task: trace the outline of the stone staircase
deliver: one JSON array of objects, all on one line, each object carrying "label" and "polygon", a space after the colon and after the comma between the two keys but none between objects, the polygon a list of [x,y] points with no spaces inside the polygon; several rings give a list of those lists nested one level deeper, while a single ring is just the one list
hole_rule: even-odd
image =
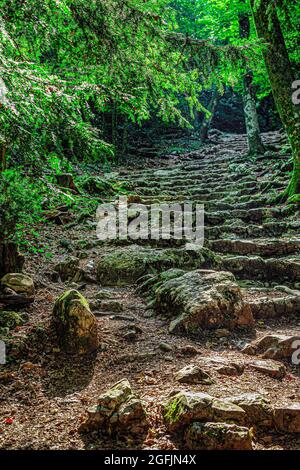
[{"label": "stone staircase", "polygon": [[[170,159],[170,166],[166,167],[132,171],[123,177],[123,181],[140,198],[140,202],[149,205],[155,203],[182,203],[186,202],[203,203],[205,207],[205,245],[220,256],[222,268],[233,273],[237,279],[254,283],[258,281],[270,289],[270,296],[275,285],[282,284],[296,289],[300,288],[300,219],[296,207],[276,204],[271,201],[287,186],[289,176],[283,171],[290,157],[276,152],[267,152],[263,157],[249,158],[245,157],[247,145],[245,136],[225,135],[218,138],[218,143],[211,145],[209,153],[205,149],[198,151],[196,163],[193,156],[175,165]],[[159,246],[180,246],[186,242],[185,241],[171,240],[154,241],[136,240],[133,242]],[[265,143],[279,149],[282,142],[282,136],[276,132],[264,135]]]}]

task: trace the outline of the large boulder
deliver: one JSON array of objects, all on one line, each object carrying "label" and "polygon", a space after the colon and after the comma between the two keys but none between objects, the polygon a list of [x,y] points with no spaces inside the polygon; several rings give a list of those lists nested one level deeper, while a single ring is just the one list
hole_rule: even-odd
[{"label": "large boulder", "polygon": [[126,285],[133,283],[146,274],[160,272],[174,267],[183,268],[210,267],[217,263],[217,259],[211,251],[205,248],[197,250],[175,249],[153,249],[135,245],[116,249],[106,252],[99,258],[97,268],[97,278],[100,283],[105,286]]},{"label": "large boulder", "polygon": [[190,450],[252,450],[252,437],[251,432],[248,428],[226,423],[201,423],[195,422],[189,426],[185,433],[184,438],[185,447]]},{"label": "large boulder", "polygon": [[90,194],[92,194],[104,196],[110,196],[115,194],[116,190],[113,185],[112,182],[106,180],[105,178],[97,176],[84,176],[79,183],[79,187],[83,190]]},{"label": "large boulder", "polygon": [[243,425],[246,419],[246,412],[239,406],[211,396],[205,393],[184,391],[178,393],[170,398],[168,402],[164,407],[164,418],[170,432],[183,431],[185,427],[194,422],[204,422],[208,421],[215,422],[231,422]]},{"label": "large boulder", "polygon": [[232,329],[239,326],[248,327],[254,327],[254,322],[250,307],[243,300],[242,293],[232,273],[206,270],[199,270],[187,272],[176,269],[161,273],[151,281],[147,281],[147,287],[152,306],[156,312],[173,317],[169,327],[171,333],[180,332],[197,333],[203,329],[216,329],[222,327]]},{"label": "large boulder", "polygon": [[121,436],[126,434],[127,438],[130,435],[140,440],[144,437],[148,430],[149,424],[144,406],[141,401],[133,392],[128,379],[123,379],[98,397],[97,405],[88,410],[88,416],[86,420],[80,427],[81,432],[99,431],[102,434],[110,436]]},{"label": "large boulder", "polygon": [[55,302],[53,310],[53,323],[55,327],[60,345],[67,353],[76,354],[85,354],[95,351],[98,347],[97,324],[96,317],[92,314],[87,301],[77,290],[69,290],[60,296]]}]

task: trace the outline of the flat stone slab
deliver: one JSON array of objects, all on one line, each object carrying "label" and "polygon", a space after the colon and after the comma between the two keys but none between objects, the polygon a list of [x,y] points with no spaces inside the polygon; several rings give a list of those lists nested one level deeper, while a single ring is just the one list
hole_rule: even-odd
[{"label": "flat stone slab", "polygon": [[208,358],[204,357],[199,360],[199,363],[201,366],[210,370],[214,370],[218,373],[222,375],[234,376],[238,376],[243,374],[245,368],[245,364],[241,361],[232,360],[228,358]]},{"label": "flat stone slab", "polygon": [[239,240],[221,239],[219,240],[214,240],[209,242],[209,247],[214,251],[225,253],[229,253],[241,255],[273,256],[283,256],[295,253],[300,252],[300,239],[265,239]]},{"label": "flat stone slab", "polygon": [[251,362],[250,367],[266,375],[280,380],[283,379],[286,374],[286,368],[283,364],[272,361],[270,361],[258,360],[258,361]]},{"label": "flat stone slab", "polygon": [[241,278],[252,279],[279,281],[282,282],[288,281],[290,283],[300,281],[300,260],[293,258],[273,258],[265,259],[258,256],[223,256],[222,261],[223,269],[227,270],[237,275]]},{"label": "flat stone slab", "polygon": [[260,319],[277,318],[283,316],[287,316],[295,315],[300,313],[300,295],[283,295],[279,297],[263,297],[251,300],[249,302],[254,318]]}]

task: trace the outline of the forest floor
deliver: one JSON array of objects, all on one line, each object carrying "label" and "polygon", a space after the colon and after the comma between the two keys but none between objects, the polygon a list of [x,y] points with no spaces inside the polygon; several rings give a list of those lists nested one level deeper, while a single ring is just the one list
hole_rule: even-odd
[{"label": "forest floor", "polygon": [[[275,361],[286,366],[286,375],[280,380],[254,369],[251,364],[258,358],[240,352],[244,345],[269,333],[295,336],[300,334],[299,309],[282,316],[261,312],[253,331],[204,331],[198,338],[168,334],[169,319],[146,309],[146,300],[137,293],[135,285],[106,287],[109,297],[120,302],[123,308],[121,312],[95,310],[101,345],[96,355],[78,359],[64,354],[57,345],[50,323],[54,301],[62,292],[71,287],[77,288],[93,304],[96,294],[104,287],[94,282],[61,281],[53,278],[54,266],[64,258],[71,255],[79,257],[82,270],[88,265],[93,278],[97,260],[105,251],[114,250],[116,246],[102,244],[97,240],[94,220],[90,219],[74,226],[49,224],[44,228],[40,241],[51,254],[51,259],[34,254],[27,259],[26,270],[34,279],[36,288],[35,303],[24,309],[29,315],[29,322],[13,331],[14,341],[23,345],[21,354],[16,354],[16,359],[0,370],[0,449],[119,449],[130,448],[159,449],[176,449],[180,444],[169,435],[162,418],[161,407],[175,390],[202,391],[216,397],[228,397],[251,392],[259,393],[278,406],[300,402],[300,369],[288,360]],[[140,201],[149,204],[154,201],[185,200],[204,201],[208,213],[206,239],[207,246],[220,255],[224,266],[235,274],[246,299],[252,302],[264,298],[271,300],[288,297],[290,290],[300,291],[300,259],[299,214],[283,205],[273,206],[270,198],[286,187],[288,176],[284,169],[290,157],[279,152],[283,145],[281,134],[276,133],[264,134],[264,141],[273,146],[273,150],[260,159],[246,159],[246,136],[226,135],[216,136],[210,145],[188,152],[183,158],[173,154],[162,160],[148,159],[147,167],[140,158],[138,163],[114,168],[114,177],[131,182]],[[85,417],[87,408],[96,403],[97,397],[117,381],[126,377],[144,402],[151,421],[150,431],[144,442],[136,446],[132,441],[109,441],[96,433],[80,434],[78,428]],[[242,363],[245,368],[241,375],[224,375],[211,367],[210,372],[214,382],[210,385],[186,385],[174,381],[174,373],[186,365],[203,363],[208,359],[223,359],[228,364]],[[255,434],[254,449],[300,449],[300,435],[288,435],[269,430]],[[128,341],[127,333],[132,330],[132,325],[138,326],[140,331],[132,341]],[[287,291],[278,289],[278,285],[287,287]],[[252,243],[235,243],[248,240]]]}]

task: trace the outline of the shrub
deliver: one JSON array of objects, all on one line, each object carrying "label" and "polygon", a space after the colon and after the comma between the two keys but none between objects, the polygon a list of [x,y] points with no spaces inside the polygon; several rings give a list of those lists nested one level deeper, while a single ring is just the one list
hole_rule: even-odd
[{"label": "shrub", "polygon": [[41,221],[41,210],[42,196],[38,187],[30,182],[31,181],[16,170],[7,170],[0,173],[0,240],[3,242],[10,242],[19,243],[23,238],[27,234],[33,229],[33,225]]}]

